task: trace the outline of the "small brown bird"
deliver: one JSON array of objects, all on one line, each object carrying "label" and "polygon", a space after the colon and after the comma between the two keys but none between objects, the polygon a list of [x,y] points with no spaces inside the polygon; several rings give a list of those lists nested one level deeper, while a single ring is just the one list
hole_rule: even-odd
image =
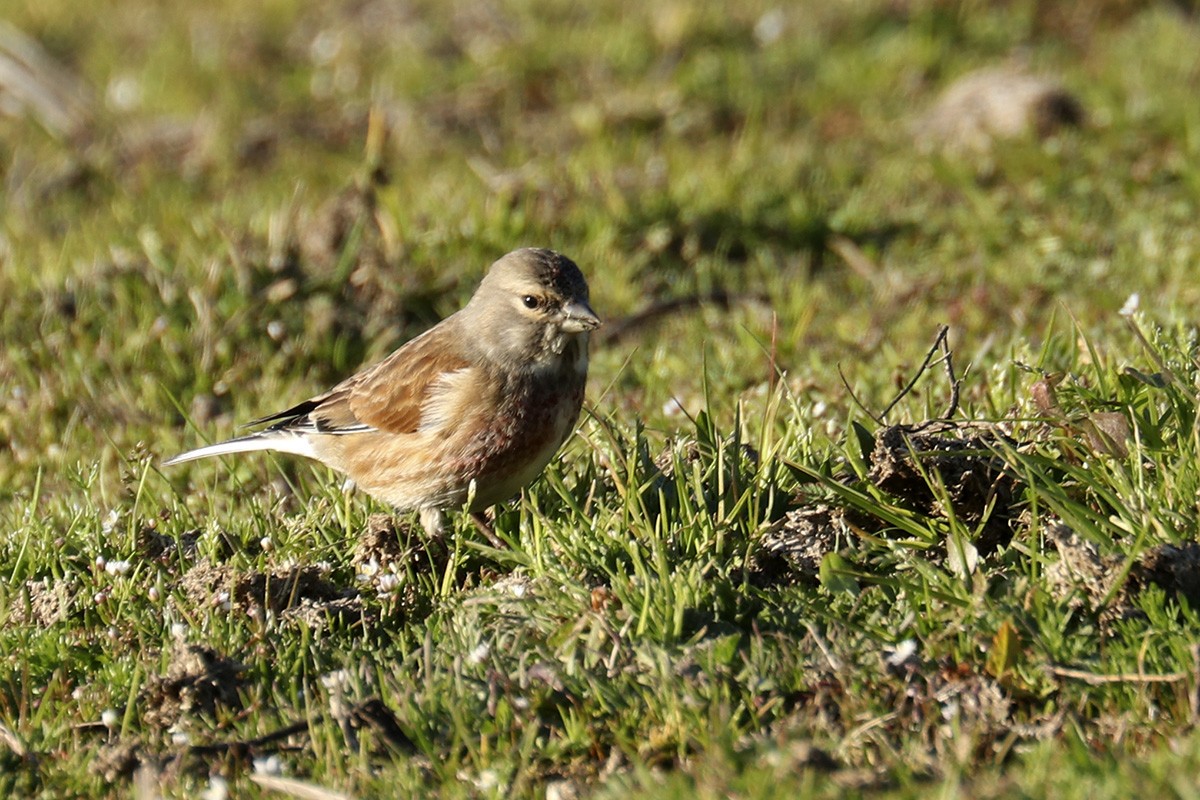
[{"label": "small brown bird", "polygon": [[395,351],[384,360],[353,375],[326,393],[249,424],[272,424],[258,432],[184,453],[163,463],[169,465],[206,457],[257,450],[270,450],[313,458],[344,474],[371,495],[399,509],[416,511],[430,536],[442,535],[445,509],[469,505],[475,513],[511,497],[536,478],[574,430],[583,399],[588,363],[588,333],[601,323],[589,304],[588,285],[575,262],[551,250],[530,248],[513,251],[494,263],[467,305]]}]

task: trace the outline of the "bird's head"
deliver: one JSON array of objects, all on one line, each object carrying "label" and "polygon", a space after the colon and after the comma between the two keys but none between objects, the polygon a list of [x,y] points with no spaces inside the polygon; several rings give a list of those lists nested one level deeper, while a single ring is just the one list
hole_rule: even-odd
[{"label": "bird's head", "polygon": [[548,249],[526,248],[510,252],[494,263],[464,311],[466,330],[479,337],[476,344],[491,360],[522,368],[541,368],[559,365],[569,349],[580,350],[586,358],[587,333],[602,324],[590,306],[588,285],[577,265],[568,258]]}]

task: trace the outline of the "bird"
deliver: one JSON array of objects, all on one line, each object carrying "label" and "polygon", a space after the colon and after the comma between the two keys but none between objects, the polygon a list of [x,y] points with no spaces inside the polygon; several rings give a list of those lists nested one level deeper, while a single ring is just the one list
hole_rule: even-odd
[{"label": "bird", "polygon": [[307,457],[333,468],[370,495],[400,511],[415,511],[429,537],[439,539],[445,535],[446,511],[465,507],[483,529],[481,512],[514,496],[537,477],[574,431],[582,406],[587,375],[589,333],[602,325],[589,303],[589,286],[576,262],[552,250],[522,247],[495,260],[465,306],[406,343],[379,362],[365,368],[325,392],[279,412],[248,423],[256,432],[182,453],[162,462],[165,467],[208,457],[262,450]]}]

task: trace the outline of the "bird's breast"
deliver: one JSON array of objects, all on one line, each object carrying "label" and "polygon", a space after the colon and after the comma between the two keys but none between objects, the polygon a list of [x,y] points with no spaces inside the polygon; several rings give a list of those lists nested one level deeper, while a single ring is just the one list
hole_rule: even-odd
[{"label": "bird's breast", "polygon": [[468,434],[457,466],[466,481],[474,480],[476,485],[475,509],[484,508],[506,499],[536,478],[573,431],[582,405],[586,378],[571,365],[552,375],[518,378],[514,376],[496,381],[495,412],[485,419],[479,419],[473,435],[463,430],[458,434]]}]

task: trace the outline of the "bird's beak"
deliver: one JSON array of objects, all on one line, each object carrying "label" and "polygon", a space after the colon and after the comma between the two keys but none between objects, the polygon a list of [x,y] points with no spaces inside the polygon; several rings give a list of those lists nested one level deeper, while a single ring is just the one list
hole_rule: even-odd
[{"label": "bird's beak", "polygon": [[562,307],[562,329],[569,333],[579,333],[599,328],[602,323],[596,314],[585,301],[572,301]]}]

